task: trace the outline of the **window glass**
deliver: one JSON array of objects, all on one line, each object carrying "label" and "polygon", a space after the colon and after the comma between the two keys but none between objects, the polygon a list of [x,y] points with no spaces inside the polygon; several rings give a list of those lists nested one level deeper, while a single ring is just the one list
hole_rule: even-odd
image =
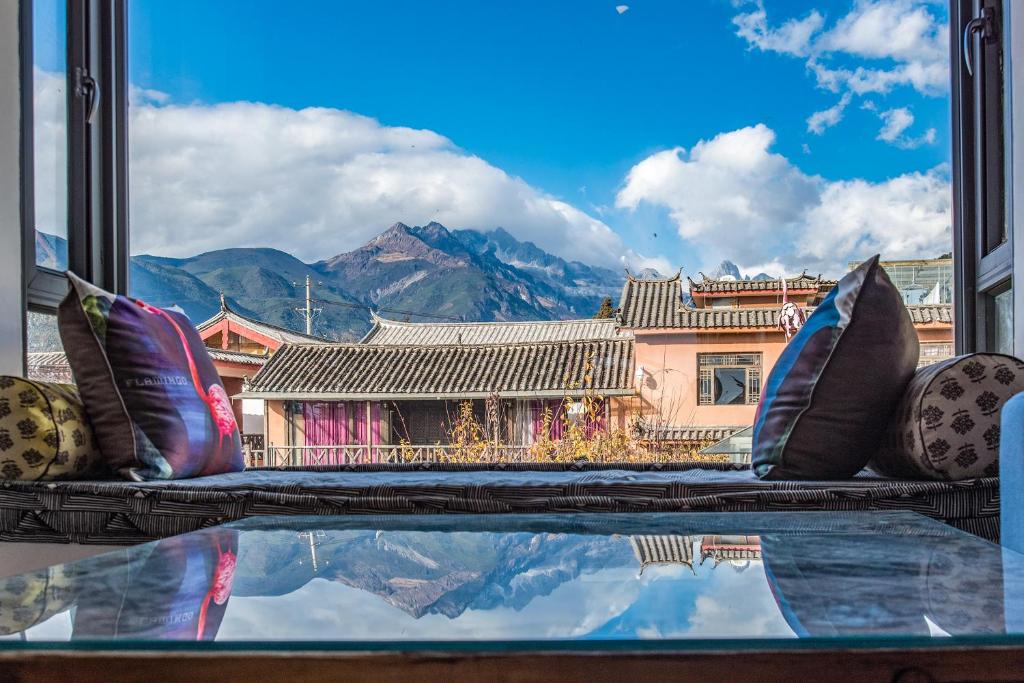
[{"label": "window glass", "polygon": [[33,121],[35,248],[37,265],[59,270],[67,269],[67,133],[66,68],[66,3],[62,0],[35,0],[31,3],[33,16]]},{"label": "window glass", "polygon": [[27,315],[27,378],[43,381],[69,383],[74,382],[61,344],[56,314],[29,311]]},{"label": "window glass", "polygon": [[993,314],[994,336],[992,347],[994,351],[1010,355],[1014,354],[1013,325],[1013,291],[1011,287],[993,297]]},{"label": "window glass", "polygon": [[[233,396],[265,407],[246,429],[263,430],[267,462],[300,463],[688,458],[752,425],[763,384],[789,340],[849,268],[877,254],[913,315],[926,365],[952,353],[948,8],[931,0],[841,0],[825,9],[781,0],[652,2],[606,6],[562,0],[542,3],[393,2],[129,0],[131,293],[155,305],[180,308],[199,328]],[[285,346],[315,341],[336,344],[290,363],[289,376],[260,376],[260,367]]]}]

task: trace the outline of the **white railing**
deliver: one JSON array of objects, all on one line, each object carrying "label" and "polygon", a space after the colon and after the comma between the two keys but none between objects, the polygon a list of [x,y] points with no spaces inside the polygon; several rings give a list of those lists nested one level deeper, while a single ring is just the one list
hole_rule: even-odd
[{"label": "white railing", "polygon": [[[269,444],[264,451],[252,451],[246,463],[250,466],[302,466],[380,463],[405,463],[450,461],[458,457],[460,451],[450,446],[438,445],[372,445],[277,446]],[[527,446],[500,446],[485,448],[474,461],[480,462],[528,462],[529,455]]]}]

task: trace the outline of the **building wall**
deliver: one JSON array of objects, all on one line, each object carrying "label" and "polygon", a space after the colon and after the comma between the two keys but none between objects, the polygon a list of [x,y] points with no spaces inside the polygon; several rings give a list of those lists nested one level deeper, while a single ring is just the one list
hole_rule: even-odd
[{"label": "building wall", "polygon": [[644,334],[637,329],[635,340],[635,368],[644,367],[644,380],[638,388],[645,415],[654,415],[662,425],[683,426],[747,425],[753,422],[756,405],[698,406],[698,353],[762,353],[762,383],[785,347],[785,339],[782,333],[753,332],[745,333],[698,333]]},{"label": "building wall", "polygon": [[[717,307],[732,308],[776,308],[781,306],[783,298],[781,291],[764,294],[745,294],[741,293],[727,295],[709,296],[705,295],[696,297],[694,301],[696,307],[709,309]],[[802,306],[812,305],[813,300],[817,297],[817,292],[810,293],[800,292],[789,292],[789,301]]]},{"label": "building wall", "polygon": [[266,428],[266,441],[267,445],[285,446],[290,444],[288,432],[289,432],[283,401],[267,401],[265,404]]},{"label": "building wall", "polygon": [[[661,425],[688,426],[751,425],[756,411],[756,405],[732,405],[716,406],[698,405],[698,353],[762,353],[762,387],[786,345],[785,339],[781,332],[644,334],[642,330],[635,330],[635,367],[645,367],[644,381],[638,389],[644,414],[655,416]],[[952,329],[948,326],[933,325],[917,328],[921,343],[952,342]]]}]

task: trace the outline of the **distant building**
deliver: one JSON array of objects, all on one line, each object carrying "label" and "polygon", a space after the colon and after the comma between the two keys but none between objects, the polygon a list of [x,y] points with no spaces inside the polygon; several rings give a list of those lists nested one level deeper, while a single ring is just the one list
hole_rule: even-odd
[{"label": "distant building", "polygon": [[762,557],[760,540],[759,536],[743,535],[706,535],[701,538],[701,564],[708,559],[712,559],[716,568],[724,562],[729,564],[738,570],[743,570],[753,562],[762,562]]},{"label": "distant building", "polygon": [[[676,442],[688,442],[699,449],[729,436],[752,424],[763,383],[788,342],[779,322],[783,298],[782,279],[752,281],[730,279],[687,281],[692,306],[684,303],[682,278],[678,276],[663,279],[627,278],[620,301],[618,321],[622,329],[630,331],[634,336],[638,413],[643,415],[652,438]],[[907,306],[922,344],[921,365],[952,356],[952,324],[949,304],[919,304]],[[787,299],[808,316],[837,282],[803,274],[786,280]]]},{"label": "distant building", "polygon": [[[605,429],[611,423],[625,422],[626,400],[633,395],[633,337],[617,327],[614,319],[598,320],[471,323],[404,323],[374,317],[372,329],[359,344],[287,344],[274,356],[241,396],[267,401],[267,445],[299,451],[322,446],[361,445],[359,461],[381,460],[400,443],[422,446],[448,443],[451,429],[462,405],[468,402],[478,423],[492,425],[503,443],[527,447],[541,437],[545,414],[549,415],[548,437],[558,439],[566,419],[587,420],[586,429]],[[595,420],[572,411],[587,394],[605,399]],[[563,415],[567,401],[569,414]]]},{"label": "distant building", "polygon": [[[907,305],[953,304],[953,258],[932,259],[889,261],[881,261],[879,265],[884,269],[903,297]],[[852,270],[859,266],[861,262],[850,262],[848,267]]]},{"label": "distant building", "polygon": [[[307,343],[324,342],[321,338],[303,334],[281,327],[243,316],[231,309],[222,294],[219,312],[195,327],[207,348],[228,395],[234,397],[242,392],[244,381],[256,375],[270,356],[286,343]],[[243,435],[262,435],[265,431],[263,402],[233,398],[232,403],[237,422]]]}]

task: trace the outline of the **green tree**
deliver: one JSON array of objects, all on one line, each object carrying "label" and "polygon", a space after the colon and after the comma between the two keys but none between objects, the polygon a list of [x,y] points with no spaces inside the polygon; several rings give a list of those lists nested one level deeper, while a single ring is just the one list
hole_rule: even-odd
[{"label": "green tree", "polygon": [[612,304],[612,299],[609,297],[604,297],[597,312],[593,317],[595,319],[602,319],[613,318],[615,314],[615,310]]}]

